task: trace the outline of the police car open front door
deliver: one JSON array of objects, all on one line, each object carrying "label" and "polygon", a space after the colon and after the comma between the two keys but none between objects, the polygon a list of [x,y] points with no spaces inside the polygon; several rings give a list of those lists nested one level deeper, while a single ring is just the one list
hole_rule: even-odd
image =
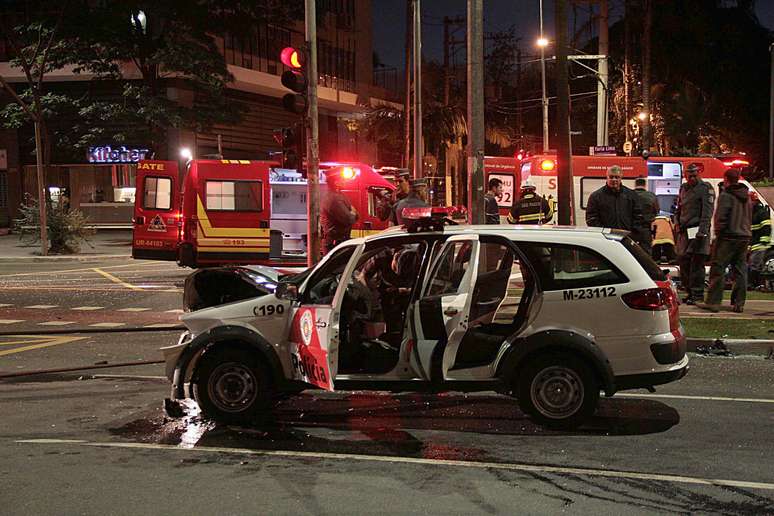
[{"label": "police car open front door", "polygon": [[456,235],[447,240],[443,245],[430,269],[430,274],[423,288],[423,292],[413,311],[413,317],[415,333],[415,346],[410,359],[412,365],[420,375],[430,380],[439,381],[445,379],[449,368],[453,365],[459,344],[467,329],[470,315],[472,294],[475,284],[479,258],[479,243],[477,235]]},{"label": "police car open front door", "polygon": [[291,322],[288,343],[293,378],[322,389],[334,391],[334,379],[337,374],[340,336],[339,322],[342,301],[357,260],[361,253],[363,246],[351,245],[339,249],[328,255],[304,285],[299,304],[291,309]]}]

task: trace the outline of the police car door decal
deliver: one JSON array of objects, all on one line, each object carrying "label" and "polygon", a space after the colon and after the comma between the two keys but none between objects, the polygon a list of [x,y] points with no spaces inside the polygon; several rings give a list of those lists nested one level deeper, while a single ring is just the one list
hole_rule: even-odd
[{"label": "police car door decal", "polygon": [[305,306],[298,309],[294,315],[289,342],[289,347],[294,378],[329,391],[333,391],[333,384],[328,349],[328,330],[331,308],[326,306]]}]

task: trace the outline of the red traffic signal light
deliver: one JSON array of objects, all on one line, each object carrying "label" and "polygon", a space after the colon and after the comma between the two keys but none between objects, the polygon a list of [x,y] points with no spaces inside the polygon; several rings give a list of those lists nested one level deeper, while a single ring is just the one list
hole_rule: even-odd
[{"label": "red traffic signal light", "polygon": [[304,66],[305,62],[305,58],[303,53],[293,47],[286,47],[281,51],[280,58],[281,62],[286,66],[292,69],[300,69]]}]

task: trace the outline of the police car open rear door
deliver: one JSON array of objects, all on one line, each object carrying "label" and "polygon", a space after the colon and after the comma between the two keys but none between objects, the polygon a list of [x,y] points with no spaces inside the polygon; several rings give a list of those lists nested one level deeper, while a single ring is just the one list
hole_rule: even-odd
[{"label": "police car open rear door", "polygon": [[413,326],[415,333],[415,345],[410,357],[411,366],[423,377],[429,380],[442,380],[446,378],[449,369],[454,363],[459,344],[468,327],[472,296],[475,284],[479,259],[479,241],[477,235],[456,235],[448,239],[443,245],[431,266],[429,276],[423,287],[423,291],[413,310]]},{"label": "police car open rear door", "polygon": [[132,257],[138,259],[177,260],[180,237],[180,205],[178,167],[176,162],[144,160],[138,164],[136,176],[136,192],[133,223]]}]

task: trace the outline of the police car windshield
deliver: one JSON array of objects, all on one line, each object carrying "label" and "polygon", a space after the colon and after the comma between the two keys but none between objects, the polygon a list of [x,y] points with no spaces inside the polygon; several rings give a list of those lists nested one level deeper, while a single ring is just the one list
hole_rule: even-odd
[{"label": "police car windshield", "polygon": [[623,245],[634,257],[653,281],[661,281],[665,280],[663,271],[659,267],[653,259],[649,256],[647,252],[643,249],[629,237],[625,237],[621,241]]}]

